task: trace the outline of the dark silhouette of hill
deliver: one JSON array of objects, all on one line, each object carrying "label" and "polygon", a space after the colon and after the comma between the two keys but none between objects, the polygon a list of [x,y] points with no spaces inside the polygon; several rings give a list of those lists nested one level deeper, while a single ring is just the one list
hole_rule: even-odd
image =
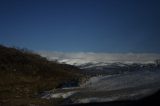
[{"label": "dark silhouette of hill", "polygon": [[62,64],[56,63],[58,62],[49,61],[45,58],[35,53],[33,53],[25,49],[18,49],[11,47],[6,47],[2,45],[0,45],[0,106],[7,105],[11,106],[22,105],[31,104],[29,103],[33,102],[33,104],[39,104],[43,105],[43,102],[45,105],[50,104],[48,101],[37,99],[36,96],[39,92],[47,90],[50,90],[59,86],[63,83],[67,82],[68,81],[79,81],[81,74],[79,73],[79,69],[73,66]]}]

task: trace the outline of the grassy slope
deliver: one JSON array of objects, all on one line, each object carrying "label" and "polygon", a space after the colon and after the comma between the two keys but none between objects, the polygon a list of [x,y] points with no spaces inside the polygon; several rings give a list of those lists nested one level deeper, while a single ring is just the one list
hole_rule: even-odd
[{"label": "grassy slope", "polygon": [[79,79],[81,75],[78,73],[79,69],[75,67],[67,65],[61,64],[59,64],[55,62],[48,61],[47,59],[40,56],[36,54],[23,50],[18,50],[14,48],[5,47],[1,45],[0,46],[0,105],[18,106],[19,105],[30,106],[28,105],[32,104],[40,106],[43,105],[47,106],[48,105],[52,105],[56,104],[58,100],[53,100],[51,101],[45,100],[35,97],[36,94],[40,92],[45,90],[49,90],[55,88],[65,81],[75,80],[79,80]]}]

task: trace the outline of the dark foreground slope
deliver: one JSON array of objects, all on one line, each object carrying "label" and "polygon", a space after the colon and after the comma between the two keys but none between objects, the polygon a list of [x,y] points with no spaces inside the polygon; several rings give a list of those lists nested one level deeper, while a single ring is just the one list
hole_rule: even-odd
[{"label": "dark foreground slope", "polygon": [[37,96],[39,92],[52,89],[57,87],[63,83],[67,81],[74,81],[72,80],[78,81],[81,75],[78,73],[79,69],[75,67],[54,62],[48,61],[47,59],[23,49],[19,50],[14,48],[9,47],[5,47],[1,45],[0,46],[0,106],[6,105],[10,106],[23,105],[29,106],[27,105],[36,105],[41,106],[46,105],[44,106],[56,104],[57,100],[49,101],[40,99]]},{"label": "dark foreground slope", "polygon": [[160,91],[156,92],[156,93],[152,95],[139,100],[129,101],[117,101],[109,102],[95,103],[80,104],[66,105],[64,106],[159,106],[160,104]]}]

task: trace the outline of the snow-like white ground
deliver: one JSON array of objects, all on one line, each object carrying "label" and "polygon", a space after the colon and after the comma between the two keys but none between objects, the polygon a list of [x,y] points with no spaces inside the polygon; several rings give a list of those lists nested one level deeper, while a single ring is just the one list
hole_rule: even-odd
[{"label": "snow-like white ground", "polygon": [[41,97],[46,99],[55,98],[61,98],[65,99],[76,93],[76,91],[68,91],[70,92],[67,92],[63,93],[65,92],[61,93],[62,92],[57,93],[51,92],[53,93],[47,93],[43,96]]},{"label": "snow-like white ground", "polygon": [[121,89],[125,88],[132,87],[142,86],[155,83],[158,82],[160,83],[160,71],[143,71],[139,72],[134,72],[123,74],[118,74],[106,76],[93,77],[82,86],[84,86],[97,90],[114,90]]},{"label": "snow-like white ground", "polygon": [[102,102],[119,100],[136,99],[138,99],[151,94],[159,90],[160,86],[160,71],[156,70],[154,71],[145,71],[139,72],[141,71],[135,72],[133,72],[125,74],[119,74],[106,76],[102,76],[92,77],[87,81],[83,84],[82,84],[80,88],[73,88],[69,89],[68,87],[67,91],[63,91],[63,89],[60,91],[53,92],[45,95],[43,98],[48,98],[46,99],[53,98],[61,98],[68,99],[72,100],[73,103],[81,103],[98,102]]},{"label": "snow-like white ground", "polygon": [[[155,92],[160,89],[160,71],[159,69],[155,70],[151,70],[147,69],[149,70],[144,70],[124,73],[122,74],[117,74],[104,76],[100,76],[92,77],[78,88],[67,88],[59,90],[58,88],[55,92],[50,92],[45,94],[42,98],[50,99],[51,98],[64,98],[64,99],[72,101],[72,103],[81,103],[98,102],[102,102],[119,100],[138,99],[151,94]],[[79,66],[84,66],[84,68],[87,63],[87,67],[102,66],[106,66],[113,63],[116,63],[116,65],[122,66],[126,64],[130,64],[135,63],[143,64],[154,63],[156,59],[160,59],[160,54],[155,54],[139,53],[141,54],[135,53],[103,53],[84,53],[82,52],[78,53],[74,53],[52,52],[39,52],[40,55],[46,57],[50,60],[57,60],[58,62]]]}]

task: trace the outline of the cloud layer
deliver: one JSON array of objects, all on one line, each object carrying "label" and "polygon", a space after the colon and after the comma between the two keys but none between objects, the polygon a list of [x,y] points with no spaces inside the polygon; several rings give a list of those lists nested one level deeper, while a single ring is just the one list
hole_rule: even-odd
[{"label": "cloud layer", "polygon": [[68,64],[74,65],[75,64],[95,63],[100,63],[98,62],[105,63],[112,63],[116,62],[129,63],[153,63],[156,59],[160,59],[160,54],[148,53],[102,53],[82,52],[72,53],[74,52],[70,53],[58,52],[50,52],[44,51],[42,52],[38,52],[41,56],[46,57],[50,60],[58,60],[60,62],[64,62]]}]

